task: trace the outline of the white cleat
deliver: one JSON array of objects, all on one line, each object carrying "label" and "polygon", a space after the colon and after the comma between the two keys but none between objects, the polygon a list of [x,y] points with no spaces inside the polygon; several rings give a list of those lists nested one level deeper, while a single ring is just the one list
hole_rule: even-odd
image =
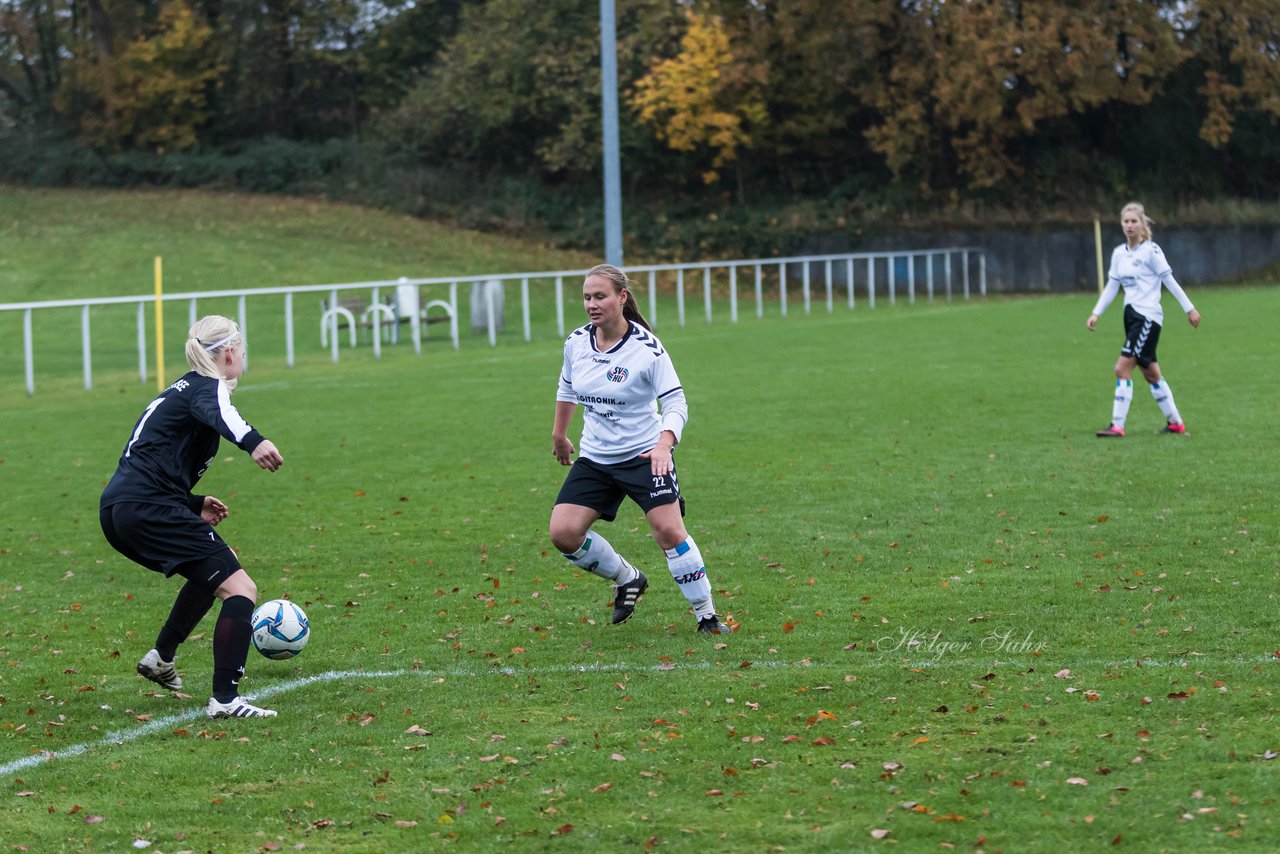
[{"label": "white cleat", "polygon": [[138,674],[171,691],[179,691],[182,687],[182,679],[177,673],[173,662],[166,662],[162,661],[156,649],[152,649],[138,662],[137,669]]},{"label": "white cleat", "polygon": [[208,704],[207,712],[208,718],[262,718],[278,716],[276,711],[262,708],[253,705],[240,696],[227,703],[220,702],[215,698],[211,698]]}]

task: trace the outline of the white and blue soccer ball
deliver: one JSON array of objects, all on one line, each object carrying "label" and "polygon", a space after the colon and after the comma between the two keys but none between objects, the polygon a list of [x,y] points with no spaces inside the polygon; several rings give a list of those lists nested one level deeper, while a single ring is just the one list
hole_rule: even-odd
[{"label": "white and blue soccer ball", "polygon": [[251,617],[252,638],[255,648],[267,658],[278,660],[291,658],[299,654],[306,646],[310,637],[309,621],[304,611],[296,604],[288,600],[277,599],[263,603],[256,608]]}]

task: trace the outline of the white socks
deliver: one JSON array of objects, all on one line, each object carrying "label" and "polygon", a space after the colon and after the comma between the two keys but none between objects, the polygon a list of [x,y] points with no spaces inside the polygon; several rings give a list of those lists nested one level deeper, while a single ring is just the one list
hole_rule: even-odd
[{"label": "white socks", "polygon": [[[707,577],[701,554],[691,536],[675,547],[664,551],[671,574],[699,620],[715,614],[711,585]],[[612,581],[618,585],[630,583],[638,577],[638,570],[620,556],[598,532],[593,530],[588,533],[583,545],[573,553],[565,553],[564,557],[579,568]]]},{"label": "white socks", "polygon": [[588,532],[586,539],[579,549],[571,554],[565,552],[564,557],[576,566],[584,570],[620,584],[630,583],[637,577],[638,571],[621,557],[613,548],[610,543],[597,532],[593,530]]},{"label": "white socks", "polygon": [[1174,401],[1173,394],[1169,387],[1166,379],[1162,378],[1161,381],[1150,385],[1152,395],[1170,424],[1182,424],[1182,419]]},{"label": "white socks", "polygon": [[714,615],[715,611],[710,583],[706,576],[703,560],[699,550],[691,536],[672,549],[664,550],[671,574],[692,607],[698,619]]},{"label": "white socks", "polygon": [[1111,423],[1118,428],[1123,430],[1133,395],[1132,381],[1117,379],[1115,393]]}]

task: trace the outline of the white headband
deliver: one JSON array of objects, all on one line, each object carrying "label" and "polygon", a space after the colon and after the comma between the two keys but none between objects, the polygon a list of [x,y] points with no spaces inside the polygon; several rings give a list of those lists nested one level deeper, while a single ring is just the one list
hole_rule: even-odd
[{"label": "white headband", "polygon": [[232,334],[210,345],[204,347],[205,351],[210,353],[228,344],[236,337],[235,333]]}]

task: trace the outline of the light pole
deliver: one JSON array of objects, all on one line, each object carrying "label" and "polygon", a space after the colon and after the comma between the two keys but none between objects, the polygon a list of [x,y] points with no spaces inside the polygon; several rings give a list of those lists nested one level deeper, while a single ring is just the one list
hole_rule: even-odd
[{"label": "light pole", "polygon": [[602,109],[603,165],[604,187],[605,262],[621,268],[623,257],[618,118],[616,35],[614,0],[600,0],[601,40]]}]

